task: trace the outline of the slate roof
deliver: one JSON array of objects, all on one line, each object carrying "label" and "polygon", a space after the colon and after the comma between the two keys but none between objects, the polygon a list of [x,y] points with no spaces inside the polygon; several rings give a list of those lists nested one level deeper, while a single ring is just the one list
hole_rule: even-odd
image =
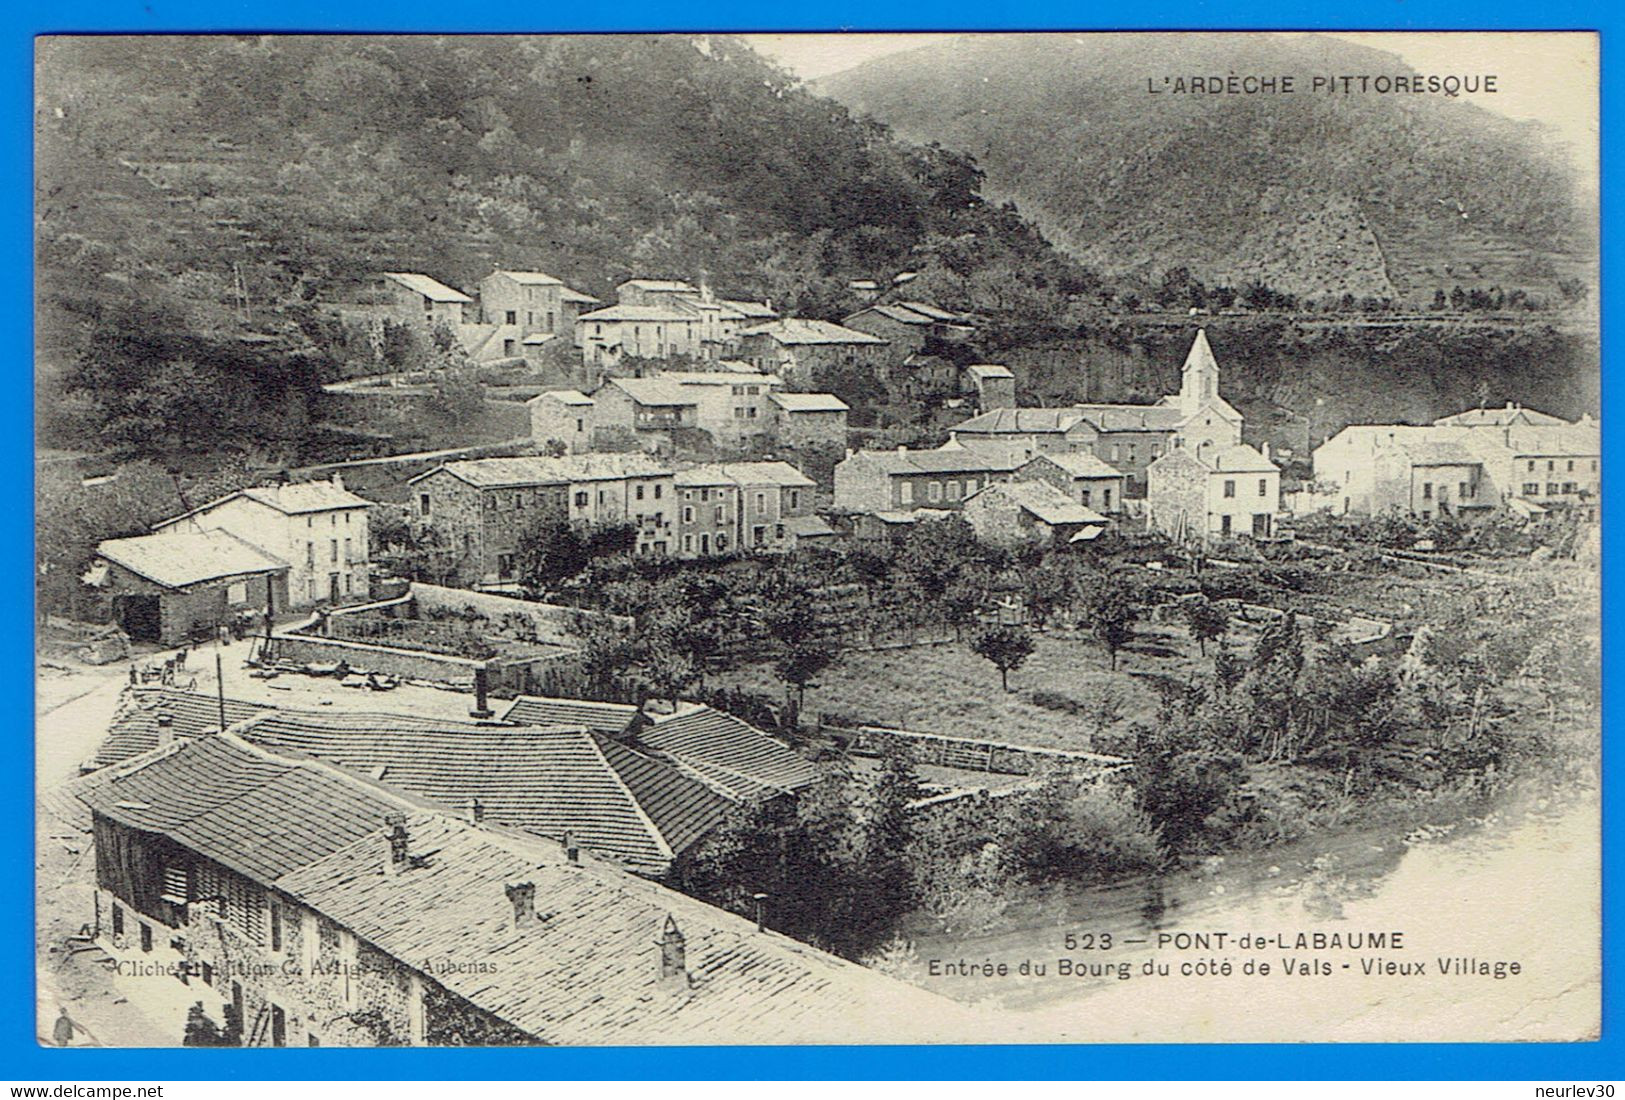
[{"label": "slate roof", "polygon": [[1460,442],[1445,440],[1412,440],[1399,444],[1412,465],[1427,466],[1479,465],[1482,460]]},{"label": "slate roof", "polygon": [[99,556],[163,587],[177,589],[210,581],[282,571],[288,568],[287,564],[224,530],[180,531],[104,541],[96,547]]},{"label": "slate roof", "polygon": [[503,721],[524,726],[580,726],[594,731],[618,735],[624,732],[638,713],[638,708],[631,704],[548,697],[518,696],[501,717]]},{"label": "slate roof", "polygon": [[670,765],[585,728],[536,728],[418,719],[405,716],[276,711],[236,730],[247,741],[275,750],[306,753],[457,812],[478,798],[489,821],[556,839],[570,834],[584,847],[641,871],[659,874],[727,816],[731,801]]},{"label": "slate roof", "polygon": [[755,319],[775,319],[779,314],[767,303],[744,300],[722,299],[722,304],[746,318]]},{"label": "slate roof", "polygon": [[[879,1035],[907,1040],[964,1031],[970,1014],[963,1007],[834,957],[666,888],[590,864],[570,864],[548,846],[441,816],[423,814],[406,819],[412,847],[432,853],[421,864],[391,877],[378,872],[379,837],[359,841],[283,878],[277,885],[388,954],[421,968],[424,960],[478,960],[492,965],[475,970],[452,967],[433,975],[448,991],[550,1044],[686,1044],[861,1041]],[[674,987],[659,980],[660,941],[668,923],[684,938],[686,978]],[[533,883],[537,914],[516,927],[506,884]]]},{"label": "slate roof", "polygon": [[442,471],[478,487],[490,488],[573,483],[598,480],[616,480],[629,477],[657,477],[671,472],[661,463],[648,455],[629,453],[588,453],[554,458],[538,456],[463,460],[446,463],[409,480],[410,485]]},{"label": "slate roof", "polygon": [[1216,472],[1262,473],[1278,471],[1278,467],[1254,447],[1244,444],[1236,444],[1203,454],[1199,460]]},{"label": "slate roof", "polygon": [[81,793],[80,797],[97,812],[132,828],[164,835],[261,883],[271,883],[282,875],[332,853],[382,828],[386,816],[412,807],[406,800],[357,782],[315,761],[298,761],[270,754],[228,734],[195,739],[146,765]]},{"label": "slate roof", "polygon": [[791,464],[781,461],[756,462],[717,463],[701,464],[678,472],[675,476],[677,485],[705,486],[723,484],[732,484],[746,487],[768,485],[783,488],[813,488],[817,483]]},{"label": "slate roof", "polygon": [[526,404],[533,404],[539,401],[544,397],[550,397],[564,404],[572,405],[589,406],[595,404],[592,398],[576,390],[557,390],[545,392],[529,400]]},{"label": "slate roof", "polygon": [[1103,432],[1144,431],[1173,432],[1187,417],[1178,407],[1156,405],[1103,404],[1074,405],[1071,410]]},{"label": "slate roof", "polygon": [[1473,427],[1524,424],[1535,426],[1555,426],[1568,424],[1561,417],[1509,403],[1504,408],[1472,409],[1436,419],[1433,423],[1437,426]]},{"label": "slate roof", "polygon": [[585,304],[598,302],[600,299],[566,286],[561,293],[561,301]]},{"label": "slate roof", "polygon": [[949,431],[977,434],[1028,433],[1064,433],[1082,418],[1074,410],[1066,408],[1003,408],[982,413],[952,427]]},{"label": "slate roof", "polygon": [[[162,714],[170,717],[176,738],[191,738],[219,732],[220,701],[217,696],[164,687],[133,686],[125,689],[107,734],[88,764],[95,768],[109,767],[159,747],[158,719]],[[269,706],[228,698],[225,702],[227,727],[272,710]]]},{"label": "slate roof", "polygon": [[967,372],[975,377],[983,379],[1013,379],[1014,375],[1006,366],[995,364],[974,364],[965,368]]},{"label": "slate roof", "polygon": [[618,288],[629,286],[648,291],[669,293],[698,294],[698,288],[682,280],[676,280],[641,278],[635,278],[624,281]]},{"label": "slate roof", "polygon": [[384,276],[433,301],[459,303],[472,303],[472,298],[426,275],[418,273],[385,272]]},{"label": "slate roof", "polygon": [[531,286],[563,286],[562,280],[542,272],[526,271],[518,271],[499,269],[492,274],[502,275],[522,285]]},{"label": "slate roof", "polygon": [[840,533],[820,516],[814,515],[786,517],[784,523],[787,532],[797,538],[814,538],[835,536]]},{"label": "slate roof", "polygon": [[1172,431],[1186,418],[1180,410],[1171,406],[1091,404],[1056,408],[1013,408],[990,410],[954,426],[951,432],[974,434],[1063,434],[1085,419],[1103,432],[1136,431]]},{"label": "slate roof", "polygon": [[748,385],[777,386],[782,384],[782,380],[776,375],[756,373],[756,378],[741,378],[741,372],[734,370],[695,371],[668,370],[659,372],[657,379],[667,380],[684,385]]},{"label": "slate roof", "polygon": [[1035,456],[1029,465],[1047,461],[1053,463],[1074,478],[1101,478],[1122,477],[1123,473],[1090,452],[1054,452]]},{"label": "slate roof", "polygon": [[756,335],[766,336],[783,345],[813,345],[846,344],[883,345],[889,341],[827,321],[797,318],[786,318],[780,320],[746,329],[739,334],[741,338]]},{"label": "slate roof", "polygon": [[773,392],[769,399],[789,413],[837,412],[848,411],[850,407],[834,394],[824,393],[797,393]]}]

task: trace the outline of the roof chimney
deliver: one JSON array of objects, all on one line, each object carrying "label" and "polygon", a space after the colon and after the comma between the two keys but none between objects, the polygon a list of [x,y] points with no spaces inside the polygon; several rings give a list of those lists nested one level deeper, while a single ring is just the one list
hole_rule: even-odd
[{"label": "roof chimney", "polygon": [[516,930],[522,928],[528,923],[532,923],[536,920],[535,899],[535,886],[533,882],[522,882],[505,885],[504,889],[513,911],[513,925]]},{"label": "roof chimney", "polygon": [[330,480],[334,489],[339,490],[344,490],[344,485],[342,473],[336,469],[332,474]]},{"label": "roof chimney", "polygon": [[687,988],[688,978],[686,967],[686,942],[673,917],[669,913],[664,923],[662,934],[658,943],[660,948],[659,977],[661,985]]},{"label": "roof chimney", "polygon": [[896,449],[896,453],[900,455],[907,455],[908,451],[907,445],[899,444]]},{"label": "roof chimney", "polygon": [[563,836],[563,844],[567,860],[571,863],[580,863],[580,849],[571,832],[566,830]]},{"label": "roof chimney", "polygon": [[409,867],[409,836],[406,826],[405,814],[394,813],[386,817],[386,828],[387,853],[384,863],[384,874],[389,875],[397,875]]},{"label": "roof chimney", "polygon": [[484,818],[484,807],[482,802],[476,797],[470,797],[467,808],[467,820],[477,824],[483,822]]},{"label": "roof chimney", "polygon": [[1266,441],[1261,444],[1260,450],[1262,455],[1266,461],[1271,461],[1271,451],[1270,444]]},{"label": "roof chimney", "polygon": [[156,716],[157,732],[157,743],[159,747],[166,747],[174,743],[174,728],[172,715],[165,713]]}]

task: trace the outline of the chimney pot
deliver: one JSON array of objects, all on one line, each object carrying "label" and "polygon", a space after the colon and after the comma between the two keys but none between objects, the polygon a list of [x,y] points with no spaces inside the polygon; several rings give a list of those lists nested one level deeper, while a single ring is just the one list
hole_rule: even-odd
[{"label": "chimney pot", "polygon": [[469,821],[475,823],[481,823],[484,818],[484,805],[476,796],[469,799],[467,815]]},{"label": "chimney pot", "polygon": [[567,860],[571,863],[579,863],[580,850],[571,832],[567,830],[564,834],[563,839],[563,843]]},{"label": "chimney pot", "polygon": [[505,892],[512,906],[514,925],[516,929],[523,927],[525,923],[535,920],[535,886],[533,882],[522,882],[504,885]]},{"label": "chimney pot", "polygon": [[686,942],[673,917],[669,913],[665,920],[659,944],[660,950],[660,980],[663,985],[687,985],[686,956]]},{"label": "chimney pot", "polygon": [[388,851],[384,866],[384,872],[388,875],[397,875],[407,868],[409,861],[409,837],[404,814],[391,814],[386,817]]},{"label": "chimney pot", "polygon": [[173,717],[167,713],[156,716],[158,746],[167,746],[173,743],[174,739]]},{"label": "chimney pot", "polygon": [[344,483],[342,473],[336,470],[331,474],[331,483],[334,488],[340,490],[344,490]]}]

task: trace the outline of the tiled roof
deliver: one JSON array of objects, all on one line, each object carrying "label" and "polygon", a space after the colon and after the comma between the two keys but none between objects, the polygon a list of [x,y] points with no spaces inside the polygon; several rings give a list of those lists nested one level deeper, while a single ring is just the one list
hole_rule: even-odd
[{"label": "tiled roof", "polygon": [[1503,426],[1521,424],[1536,426],[1556,426],[1568,423],[1559,417],[1550,414],[1509,403],[1503,408],[1473,409],[1439,418],[1433,424],[1440,426],[1478,427],[1485,426]]},{"label": "tiled roof", "polygon": [[1179,409],[1160,405],[1124,405],[1094,404],[1055,408],[1014,408],[990,410],[953,427],[950,431],[973,434],[1032,433],[1063,433],[1086,419],[1100,431],[1173,431],[1185,417]]},{"label": "tiled roof", "polygon": [[844,461],[864,460],[875,464],[888,474],[1009,472],[1025,462],[1025,458],[987,453],[976,448],[962,447],[944,447],[930,450],[860,450]]},{"label": "tiled roof", "polygon": [[500,269],[492,273],[504,276],[522,285],[531,286],[546,286],[563,285],[561,280],[542,272],[504,270]]},{"label": "tiled roof", "polygon": [[353,508],[370,508],[374,503],[326,480],[250,487],[227,494],[182,514],[154,524],[153,530],[162,530],[198,515],[204,515],[231,501],[244,497],[289,515],[304,514]]},{"label": "tiled roof", "polygon": [[[184,691],[172,688],[133,686],[125,689],[106,737],[89,763],[94,768],[109,767],[155,748],[159,745],[158,718],[164,715],[170,717],[175,737],[189,738],[216,733],[220,728],[220,701],[217,696]],[[230,726],[269,711],[269,706],[239,700],[225,699],[226,724]]]},{"label": "tiled roof", "polygon": [[[880,1035],[899,1042],[968,1033],[970,1013],[961,1006],[839,959],[666,888],[603,867],[569,863],[548,846],[438,815],[419,814],[406,819],[412,849],[429,853],[419,865],[389,877],[378,871],[381,832],[288,875],[276,885],[395,958],[421,968],[423,960],[477,960],[489,966],[446,969],[433,975],[448,991],[549,1044],[686,1044],[862,1041]],[[675,983],[661,981],[659,944],[669,923],[684,939],[685,975]],[[521,882],[533,884],[536,915],[525,914],[519,925],[504,887]]]},{"label": "tiled roof", "polygon": [[772,319],[778,316],[777,312],[767,303],[744,300],[722,299],[722,304],[746,318],[755,319]]},{"label": "tiled roof", "polygon": [[1082,417],[1074,410],[1066,408],[1006,408],[992,410],[978,415],[952,427],[950,431],[976,434],[1015,433],[1063,433],[1075,425]]},{"label": "tiled roof", "polygon": [[1156,405],[1138,405],[1093,404],[1073,406],[1071,410],[1103,432],[1144,431],[1173,431],[1184,421],[1185,415],[1178,408]]},{"label": "tiled roof", "polygon": [[743,330],[739,335],[743,337],[758,335],[766,336],[783,345],[805,345],[850,344],[881,345],[887,343],[884,339],[827,321],[796,318],[787,318]]},{"label": "tiled roof", "polygon": [[559,840],[568,832],[585,847],[641,871],[664,873],[673,857],[689,849],[725,817],[731,802],[669,765],[586,729],[498,726],[393,716],[277,711],[238,729],[244,739],[274,750],[304,752],[457,812],[478,798],[488,820]]},{"label": "tiled roof", "polygon": [[404,800],[356,782],[317,762],[296,761],[270,754],[229,735],[192,739],[170,754],[80,795],[92,809],[135,829],[162,834],[263,884],[334,852],[380,829],[386,816],[409,806]]},{"label": "tiled roof", "polygon": [[694,294],[699,293],[698,288],[684,281],[676,280],[639,278],[632,278],[618,285],[623,288],[629,286],[659,293],[671,293]]},{"label": "tiled roof", "polygon": [[637,743],[666,755],[735,797],[759,798],[764,788],[772,792],[797,790],[820,780],[822,773],[817,767],[785,745],[739,719],[703,704],[684,704],[675,714],[653,716],[653,721],[635,731]]},{"label": "tiled roof", "polygon": [[507,723],[529,726],[579,726],[599,732],[618,734],[624,732],[638,713],[638,708],[631,704],[560,698],[519,696],[500,717]]},{"label": "tiled roof", "polygon": [[1235,472],[1250,473],[1277,472],[1279,468],[1254,447],[1244,444],[1236,444],[1202,454],[1200,460],[1216,472]]},{"label": "tiled roof", "polygon": [[592,398],[576,390],[557,390],[544,392],[526,403],[533,404],[544,398],[551,398],[559,402],[570,405],[594,405]]},{"label": "tiled roof", "polygon": [[96,547],[99,556],[165,588],[179,588],[214,580],[282,571],[288,568],[287,564],[224,530],[180,531],[104,541]]},{"label": "tiled roof", "polygon": [[1425,466],[1456,465],[1478,465],[1481,459],[1459,442],[1444,440],[1413,440],[1399,444],[1412,465]]},{"label": "tiled roof", "polygon": [[561,293],[561,301],[583,304],[598,302],[600,299],[566,286]]},{"label": "tiled roof", "polygon": [[679,472],[676,477],[677,484],[700,485],[735,484],[742,486],[755,486],[768,485],[777,487],[800,488],[814,487],[816,483],[791,464],[781,461],[762,461],[758,462],[746,462],[702,464]]},{"label": "tiled roof", "polygon": [[640,405],[665,407],[676,406],[681,407],[698,405],[699,396],[686,389],[680,382],[663,377],[650,378],[610,378],[603,385],[622,390]]},{"label": "tiled roof", "polygon": [[577,319],[581,322],[678,322],[695,320],[690,312],[671,305],[632,305],[616,304],[601,309],[582,314]]},{"label": "tiled roof", "polygon": [[993,364],[974,364],[965,368],[967,372],[978,378],[985,379],[999,379],[1014,378],[1013,372],[1003,365]]},{"label": "tiled roof", "polygon": [[789,413],[835,412],[849,411],[849,406],[834,394],[824,393],[797,393],[775,392],[770,395],[771,400]]},{"label": "tiled roof", "polygon": [[384,276],[433,301],[459,303],[471,303],[474,299],[424,274],[416,273],[386,272]]},{"label": "tiled roof", "polygon": [[648,455],[629,453],[590,453],[553,458],[540,456],[464,460],[447,463],[409,480],[409,485],[443,471],[473,485],[490,488],[573,483],[587,481],[661,476],[669,473],[668,468]]},{"label": "tiled roof", "polygon": [[783,522],[788,533],[797,538],[813,538],[833,536],[840,534],[827,521],[816,515],[787,517]]},{"label": "tiled roof", "polygon": [[996,482],[979,491],[966,501],[1004,497],[1045,523],[1050,525],[1107,524],[1106,517],[1075,501],[1048,482],[1030,481],[1026,482]]},{"label": "tiled roof", "polygon": [[1106,478],[1123,476],[1121,472],[1090,452],[1053,452],[1036,456],[1031,464],[1046,462],[1052,462],[1074,478]]},{"label": "tiled roof", "polygon": [[963,323],[966,319],[963,315],[944,310],[931,304],[917,301],[904,301],[900,305],[918,314],[923,315],[935,321],[949,323]]}]

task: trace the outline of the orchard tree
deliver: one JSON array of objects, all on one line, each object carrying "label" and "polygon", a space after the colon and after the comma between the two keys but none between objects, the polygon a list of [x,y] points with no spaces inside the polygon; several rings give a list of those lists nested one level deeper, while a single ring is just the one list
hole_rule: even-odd
[{"label": "orchard tree", "polygon": [[983,631],[975,637],[971,645],[972,651],[991,662],[1000,671],[1003,690],[1009,692],[1008,677],[1009,672],[1019,668],[1034,651],[1035,645],[1031,635],[1024,629],[1014,626],[994,626]]},{"label": "orchard tree", "polygon": [[1222,606],[1204,595],[1198,594],[1183,601],[1181,609],[1192,637],[1198,641],[1201,654],[1205,657],[1207,641],[1220,639],[1228,630],[1229,616]]}]

